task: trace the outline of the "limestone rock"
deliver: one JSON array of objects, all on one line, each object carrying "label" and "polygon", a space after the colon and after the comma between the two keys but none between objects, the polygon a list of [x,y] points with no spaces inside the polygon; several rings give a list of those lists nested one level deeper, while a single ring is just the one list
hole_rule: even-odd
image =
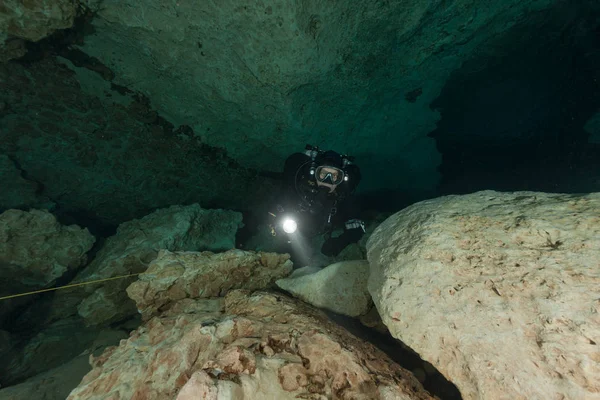
[{"label": "limestone rock", "polygon": [[[6,299],[0,301],[0,327],[6,327],[6,323],[11,320],[16,313],[17,315],[20,309],[25,309],[29,306],[34,302],[35,296],[22,296],[14,298],[10,298]],[[10,293],[11,294],[24,293],[19,287],[21,286],[11,286],[6,289],[6,294]]]},{"label": "limestone rock", "polygon": [[[287,278],[276,281],[277,285],[282,289],[287,291],[294,296],[316,307],[323,308],[338,313],[358,318],[363,325],[384,334],[390,334],[382,321],[367,289],[368,273],[368,262],[360,260],[339,262],[326,268],[306,267],[295,269]],[[325,270],[329,270],[318,275],[314,275]],[[350,267],[344,270],[338,268]],[[330,269],[335,268],[337,272]],[[352,274],[349,278],[348,273]]]},{"label": "limestone rock", "polygon": [[39,186],[34,182],[28,181],[23,178],[13,162],[7,155],[0,154],[0,186],[2,189],[0,192],[0,210],[25,207],[33,205],[39,201],[36,194]]},{"label": "limestone rock", "polygon": [[19,384],[5,388],[0,388],[0,398],[4,400],[22,400],[26,399],[45,400],[64,400],[69,394],[73,388],[77,386],[86,373],[91,369],[88,360],[89,356],[79,356],[59,366],[48,371],[35,376]]},{"label": "limestone rock", "polygon": [[[415,378],[374,347],[357,339],[329,321],[320,313],[307,306],[283,296],[259,292],[251,293],[234,290],[218,301],[222,304],[219,312],[196,312],[174,313],[174,308],[147,322],[118,346],[107,350],[99,357],[92,358],[93,369],[71,393],[67,400],[127,399],[140,398],[188,400],[200,398],[213,399],[254,399],[279,400],[303,398],[322,399],[432,399]],[[184,299],[186,304],[210,301],[202,299]]]},{"label": "limestone rock", "polygon": [[48,287],[67,272],[75,269],[87,263],[87,253],[96,241],[87,229],[83,229],[75,225],[67,226],[61,225],[51,213],[43,210],[32,210],[28,212],[12,209],[0,214],[0,278],[3,283],[1,292],[7,295],[12,294],[5,291],[28,288],[31,290]]},{"label": "limestone rock", "polygon": [[277,279],[287,276],[292,270],[292,263],[287,254],[259,253],[234,250],[216,254],[209,252],[180,252],[174,253],[162,250],[144,273],[140,274],[138,279],[127,288],[127,293],[135,302],[140,313],[145,320],[156,314],[158,310],[163,310],[173,302],[186,298],[205,298],[222,296],[232,289],[262,289],[272,286]]},{"label": "limestone rock", "polygon": [[276,283],[279,287],[306,302],[320,308],[324,308],[334,312],[353,317],[357,317],[367,313],[372,305],[371,297],[367,289],[367,283],[369,275],[369,265],[367,261],[360,260],[335,263],[315,273],[301,276],[279,279]]},{"label": "limestone rock", "polygon": [[[93,212],[101,221],[115,223],[140,216],[158,207],[195,201],[238,208],[247,204],[248,192],[258,195],[267,179],[246,168],[279,171],[286,156],[310,143],[324,139],[339,151],[365,155],[356,159],[366,176],[379,178],[362,180],[361,190],[390,188],[391,182],[411,193],[431,192],[437,185],[440,156],[429,133],[441,116],[428,106],[439,95],[448,78],[474,54],[503,53],[502,47],[490,47],[490,40],[529,22],[527,16],[554,7],[556,0],[514,0],[486,5],[485,12],[472,12],[476,4],[468,0],[381,2],[375,5],[363,2],[294,1],[278,4],[186,2],[166,6],[162,0],[86,1],[95,15],[82,43],[73,44],[70,50],[81,56],[70,60],[72,69],[87,68],[87,74],[76,73],[49,57],[27,66],[4,64],[0,76],[4,84],[0,99],[13,110],[3,121],[3,139],[0,150],[14,155],[52,198],[60,196],[65,208]],[[143,102],[131,101],[131,108],[112,104],[122,92],[147,99]],[[380,162],[391,146],[398,154],[393,165]],[[84,92],[90,76],[103,81],[93,92]],[[383,140],[364,140],[375,136]],[[389,135],[393,130],[404,134]],[[43,4],[40,0],[28,4]]]},{"label": "limestone rock", "polygon": [[[174,206],[156,211],[143,218],[129,221],[120,225],[116,234],[109,238],[90,265],[77,275],[73,282],[88,281],[144,272],[151,261],[155,259],[160,249],[175,251],[225,251],[235,247],[235,235],[243,217],[240,213],[226,210],[204,210],[197,204],[188,206]],[[78,312],[90,326],[121,320],[136,313],[135,304],[127,297],[126,288],[136,278],[132,277],[84,288],[84,298],[81,302],[81,292],[76,292],[75,298],[78,303]],[[62,300],[57,296],[56,304]]]},{"label": "limestone rock", "polygon": [[4,0],[0,12],[0,32],[4,32],[10,35],[32,41],[37,41],[47,36],[56,30],[68,28],[72,26],[77,9],[77,4],[71,0],[35,0],[31,1],[13,0]]},{"label": "limestone rock", "polygon": [[[363,180],[359,189],[389,188],[393,183],[406,192],[428,194],[437,186],[439,157],[434,139],[428,136],[441,115],[429,106],[459,67],[480,54],[482,69],[490,57],[506,55],[505,33],[535,32],[538,24],[527,18],[557,5],[555,0],[514,0],[488,3],[482,12],[473,12],[477,4],[469,0],[425,1],[339,2],[298,0],[270,5],[251,3],[178,2],[166,6],[162,0],[84,1],[95,14],[84,40],[68,49],[81,56],[70,61],[74,69],[87,68],[89,74],[76,74],[49,57],[26,67],[6,64],[0,75],[4,84],[0,99],[14,110],[3,119],[1,151],[14,154],[32,176],[43,184],[50,197],[60,197],[68,209],[94,212],[98,219],[115,223],[140,216],[157,207],[194,201],[237,208],[247,203],[247,193],[263,186],[266,179],[245,167],[279,171],[286,156],[310,143],[325,142],[343,152],[356,153],[364,175],[377,178]],[[121,91],[148,100],[123,107],[111,104]],[[90,74],[105,81],[94,92],[81,93]],[[392,164],[380,162],[391,147],[398,152]]]},{"label": "limestone rock", "polygon": [[79,317],[73,317],[54,322],[29,338],[25,334],[12,340],[12,345],[0,362],[0,386],[5,387],[57,367],[69,361],[85,352],[89,354],[98,349],[103,349],[109,345],[115,345],[123,338],[124,332],[113,330],[98,331],[97,329],[85,327]]},{"label": "limestone rock", "polygon": [[[138,94],[113,85],[109,77],[114,73],[96,60],[72,58],[79,67],[73,72],[55,57],[47,57],[32,63],[0,63],[0,114],[1,128],[0,152],[11,156],[30,179],[43,184],[42,194],[57,201],[61,210],[67,213],[92,216],[94,223],[113,227],[125,221],[143,217],[158,209],[177,204],[217,205],[221,208],[248,209],[262,199],[260,195],[274,186],[275,180],[261,176],[239,164],[221,149],[208,146],[187,126],[172,125],[166,121]],[[86,92],[88,86],[99,88],[94,96]],[[63,50],[61,60],[73,52]]]},{"label": "limestone rock", "polygon": [[[91,369],[89,362],[90,355],[99,356],[107,346],[113,346],[118,344],[120,340],[126,339],[128,335],[123,330],[109,329],[91,334],[91,331],[86,329],[82,330],[80,321],[73,320],[65,325],[63,320],[61,324],[68,329],[62,333],[62,338],[51,339],[46,335],[47,344],[38,341],[36,346],[29,346],[28,350],[35,350],[26,361],[34,366],[35,375],[15,385],[0,389],[0,399],[7,400],[22,400],[26,399],[45,400],[64,400],[69,394],[73,388],[77,387],[81,380]],[[55,356],[50,364],[44,358],[49,351]],[[15,376],[13,371],[9,371],[9,376]],[[20,380],[27,376],[19,376]],[[72,358],[74,354],[78,355]]]},{"label": "limestone rock", "polygon": [[30,1],[14,0],[4,0],[0,6],[0,60],[8,60],[20,55],[11,51],[13,49],[11,41],[4,45],[3,41],[12,38],[24,39],[35,42],[48,36],[56,30],[70,28],[73,24],[77,11],[78,2],[70,0],[34,0]]},{"label": "limestone rock", "polygon": [[[276,170],[289,154],[326,138],[333,147],[372,155],[359,160],[366,174],[382,178],[363,180],[362,188],[389,188],[392,181],[404,189],[431,190],[437,183],[436,161],[440,160],[434,141],[426,136],[434,127],[440,115],[426,106],[437,97],[451,73],[494,38],[523,22],[525,15],[546,9],[556,3],[551,0],[514,0],[488,3],[483,12],[473,12],[474,3],[470,1],[429,2],[418,0],[395,2],[340,2],[295,0],[270,4],[227,1],[218,3],[202,2],[179,2],[167,7],[160,0],[104,2],[93,21],[94,31],[79,48],[115,70],[115,83],[146,94],[162,115],[169,115],[174,124],[187,123],[210,145],[225,146],[229,155],[241,163],[258,169]],[[388,153],[390,146],[403,153],[403,157],[383,163],[378,155]],[[387,140],[365,140],[366,137],[383,137]],[[388,135],[391,130],[407,134]]]},{"label": "limestone rock", "polygon": [[485,191],[463,196],[448,196],[415,204],[390,217],[377,229],[368,242],[368,257],[371,267],[369,290],[384,322],[395,337],[401,340],[432,364],[459,388],[464,399],[600,399],[600,211],[600,194],[572,195],[526,192],[504,193]]},{"label": "limestone rock", "polygon": [[297,278],[308,275],[316,273],[322,270],[322,268],[320,267],[311,266],[307,266],[305,267],[297,268],[293,270],[291,274],[287,277],[288,279]]},{"label": "limestone rock", "polygon": [[0,33],[0,63],[4,63],[10,60],[22,57],[27,52],[26,48],[26,44],[24,40],[16,38],[9,38],[7,34]]},{"label": "limestone rock", "polygon": [[[143,272],[161,248],[173,251],[184,250],[207,250],[220,251],[229,249],[234,247],[235,234],[241,221],[241,213],[223,210],[206,210],[194,204],[189,206],[174,206],[156,211],[140,219],[131,220],[120,225],[115,235],[107,239],[90,264],[75,277],[71,284]],[[26,310],[19,322],[26,325],[27,320],[42,320],[47,323],[79,313],[89,325],[114,322],[136,314],[135,304],[127,297],[126,288],[136,278],[130,277],[57,292],[49,303],[44,305],[41,315],[36,310],[41,307]]]},{"label": "limestone rock", "polygon": [[364,314],[359,317],[359,321],[365,326],[386,335],[390,335],[389,331],[386,326],[383,322],[378,312],[377,308],[373,305],[368,311],[368,312]]}]

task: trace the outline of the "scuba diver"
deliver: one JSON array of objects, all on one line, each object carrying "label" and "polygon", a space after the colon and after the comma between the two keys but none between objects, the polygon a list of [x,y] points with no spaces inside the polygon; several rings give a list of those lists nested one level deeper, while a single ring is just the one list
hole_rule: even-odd
[{"label": "scuba diver", "polygon": [[[343,155],[331,150],[323,151],[308,144],[303,153],[295,153],[287,158],[284,168],[282,193],[275,210],[269,213],[272,219],[270,225],[272,235],[287,235],[289,243],[310,238],[325,233],[326,239],[321,248],[321,253],[329,257],[336,256],[348,245],[359,241],[365,233],[364,222],[357,218],[359,211],[352,195],[361,179],[360,170],[354,163],[354,157]],[[337,229],[343,229],[343,234],[333,238],[332,233]]]}]

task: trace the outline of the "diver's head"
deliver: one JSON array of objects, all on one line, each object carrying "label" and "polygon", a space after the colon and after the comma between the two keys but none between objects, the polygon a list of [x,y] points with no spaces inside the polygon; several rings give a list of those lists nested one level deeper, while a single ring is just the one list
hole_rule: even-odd
[{"label": "diver's head", "polygon": [[336,167],[326,166],[319,166],[315,172],[316,182],[318,186],[324,188],[328,188],[330,193],[335,191],[338,186],[343,180],[344,172]]},{"label": "diver's head", "polygon": [[354,163],[354,156],[342,155],[332,150],[322,151],[317,147],[310,145],[306,145],[305,154],[310,157],[310,167],[309,172],[312,179],[314,176],[314,183],[311,179],[311,184],[315,183],[320,189],[329,193],[333,193],[341,184],[344,192],[350,193],[354,190],[360,181],[361,177],[359,168]]},{"label": "diver's head", "polygon": [[335,152],[330,150],[323,153],[315,159],[317,166],[314,170],[314,175],[318,186],[320,187],[329,189],[330,193],[334,192],[341,183],[348,179],[344,169],[344,161],[342,156]]}]

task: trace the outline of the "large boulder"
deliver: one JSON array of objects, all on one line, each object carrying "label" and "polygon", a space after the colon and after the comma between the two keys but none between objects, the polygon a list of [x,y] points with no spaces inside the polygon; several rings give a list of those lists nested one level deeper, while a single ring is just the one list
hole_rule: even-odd
[{"label": "large boulder", "polygon": [[0,6],[0,62],[19,57],[25,54],[24,40],[36,42],[48,36],[57,30],[69,28],[73,25],[79,6],[78,1],[68,0],[31,0],[27,1],[17,0],[3,0]]},{"label": "large boulder", "polygon": [[134,301],[143,319],[147,320],[158,312],[170,306],[173,302],[187,298],[206,298],[223,296],[229,291],[235,289],[261,289],[271,287],[277,279],[287,276],[292,270],[292,263],[289,259],[289,255],[285,254],[247,252],[240,250],[231,250],[226,252],[215,254],[211,252],[180,252],[174,253],[162,250],[144,273],[140,274],[137,281],[133,282],[127,289],[127,294]]},{"label": "large boulder", "polygon": [[598,347],[600,330],[600,194],[572,195],[529,192],[504,193],[485,191],[463,196],[448,196],[415,204],[393,215],[377,228],[368,243],[368,257],[371,267],[369,290],[384,322],[392,334],[416,351],[458,386],[464,399],[600,399],[600,361]]},{"label": "large boulder", "polygon": [[353,317],[358,317],[368,313],[372,306],[372,300],[367,288],[367,283],[369,275],[369,263],[363,260],[341,262],[330,265],[316,272],[288,277],[276,281],[277,286],[304,301],[316,307],[326,309],[341,314]]},{"label": "large boulder", "polygon": [[65,29],[72,26],[77,12],[78,3],[71,0],[32,0],[28,1],[16,0],[4,0],[0,12],[0,33],[4,33],[16,37],[32,41],[38,41],[46,37],[50,34],[59,29]]},{"label": "large boulder", "polygon": [[305,267],[294,270],[292,274],[285,278],[275,281],[278,287],[305,302],[318,308],[330,311],[334,313],[356,318],[366,327],[374,329],[380,333],[389,334],[379,315],[368,291],[367,286],[369,275],[369,263],[365,260],[354,260],[334,263],[324,268],[314,267]]},{"label": "large boulder", "polygon": [[[71,273],[86,264],[88,258],[87,254],[95,242],[94,236],[87,230],[75,225],[65,226],[60,224],[54,215],[44,210],[38,210],[24,211],[11,209],[0,214],[0,280],[2,284],[0,291],[0,296],[8,296],[50,287],[60,278],[66,274]],[[29,296],[7,299],[0,302],[0,325],[12,310],[18,307],[23,307],[33,299]]]},{"label": "large boulder", "polygon": [[[75,277],[71,284],[142,273],[157,256],[160,249],[172,251],[224,251],[235,248],[235,235],[243,217],[239,212],[217,209],[211,210],[203,209],[197,203],[189,206],[173,206],[158,210],[142,218],[129,221],[120,225],[116,234],[108,239],[91,263]],[[99,325],[119,321],[136,314],[135,304],[127,296],[126,289],[136,278],[132,276],[57,293],[53,301],[52,317],[59,317],[77,312],[88,325]]]},{"label": "large boulder", "polygon": [[228,293],[224,299],[186,299],[178,301],[170,309],[151,319],[118,346],[105,351],[101,356],[92,358],[93,369],[71,393],[67,400],[128,399],[140,398],[185,400],[198,398],[229,400],[257,399],[278,400],[303,398],[368,399],[432,399],[415,378],[370,344],[364,343],[327,320],[322,314],[307,306],[280,295],[236,290]]},{"label": "large boulder", "polygon": [[67,226],[62,226],[52,214],[44,210],[32,210],[27,212],[18,210],[8,210],[0,215],[0,278],[3,283],[3,291],[7,290],[13,285],[17,287],[36,289],[50,286],[59,278],[69,271],[75,270],[87,262],[87,253],[95,242],[94,236],[90,234],[88,230],[75,225]]}]

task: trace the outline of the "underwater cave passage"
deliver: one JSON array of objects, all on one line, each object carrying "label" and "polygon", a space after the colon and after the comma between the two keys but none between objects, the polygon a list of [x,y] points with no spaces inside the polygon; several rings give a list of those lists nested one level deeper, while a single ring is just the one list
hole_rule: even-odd
[{"label": "underwater cave passage", "polygon": [[600,187],[600,140],[595,139],[584,126],[600,108],[600,30],[599,15],[590,11],[583,4],[577,8],[558,7],[540,14],[526,25],[513,28],[511,32],[486,46],[486,52],[471,59],[452,75],[439,96],[430,106],[442,114],[436,130],[428,135],[435,139],[443,160],[439,168],[442,178],[439,187],[441,194],[466,193],[488,189],[504,191],[523,190],[572,193],[598,191]]}]

